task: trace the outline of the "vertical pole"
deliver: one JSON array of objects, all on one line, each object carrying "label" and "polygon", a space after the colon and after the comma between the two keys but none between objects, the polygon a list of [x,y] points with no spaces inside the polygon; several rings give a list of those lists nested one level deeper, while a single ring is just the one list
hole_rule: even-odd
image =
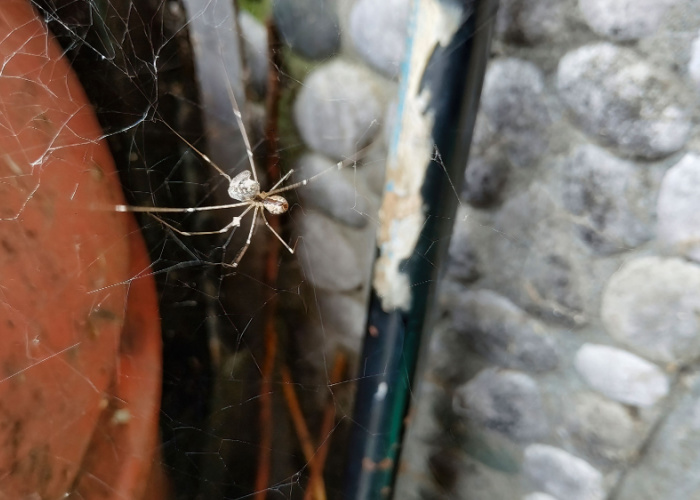
[{"label": "vertical pole", "polygon": [[441,260],[445,256],[458,202],[458,195],[466,164],[488,55],[497,0],[415,0],[406,59],[403,66],[397,122],[390,148],[378,238],[368,322],[360,369],[347,466],[344,498],[362,500],[390,497],[400,451],[400,447],[420,346],[425,345]]}]

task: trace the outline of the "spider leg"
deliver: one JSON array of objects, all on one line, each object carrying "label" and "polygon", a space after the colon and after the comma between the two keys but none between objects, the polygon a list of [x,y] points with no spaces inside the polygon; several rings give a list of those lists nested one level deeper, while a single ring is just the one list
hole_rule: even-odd
[{"label": "spider leg", "polygon": [[264,214],[264,212],[261,208],[261,216],[263,219],[265,224],[275,236],[284,246],[291,254],[294,254],[294,249],[291,248],[282,238],[269,223],[266,218]]},{"label": "spider leg", "polygon": [[235,203],[210,206],[204,206],[185,208],[153,207],[134,206],[126,205],[117,205],[107,208],[118,212],[147,213],[190,213],[204,211],[220,210],[240,207],[250,205],[249,201]]},{"label": "spider leg", "polygon": [[242,258],[248,249],[251,243],[252,238],[254,231],[258,213],[262,209],[258,204],[250,206],[254,207],[252,220],[249,233],[246,242],[237,255],[232,264],[232,267],[237,267]]},{"label": "spider leg", "polygon": [[291,169],[273,186],[272,187],[267,194],[269,194],[273,191],[287,179],[294,171],[294,169]]},{"label": "spider leg", "polygon": [[241,215],[234,217],[231,223],[220,229],[219,230],[211,231],[189,232],[178,229],[161,218],[151,213],[149,215],[167,227],[179,234],[185,236],[196,236],[205,235],[222,234],[227,232],[231,229],[240,226],[241,220],[253,206],[251,204]]},{"label": "spider leg", "polygon": [[344,162],[338,162],[337,164],[322,171],[308,178],[292,184],[281,188],[275,189],[279,184],[279,183],[274,186],[266,194],[270,195],[276,194],[294,189],[298,187],[304,186],[318,178],[326,174],[331,171],[335,170],[339,170],[345,167]]},{"label": "spider leg", "polygon": [[254,163],[253,154],[249,139],[243,122],[242,115],[232,87],[230,83],[227,86],[227,90],[231,104],[232,104],[233,112],[236,118],[241,135],[244,142],[252,174],[254,180],[258,182],[256,168]]},{"label": "spider leg", "polygon": [[193,145],[189,142],[171,126],[164,120],[161,121],[181,140],[189,147],[193,150],[203,159],[216,170],[220,174],[226,178],[230,183],[231,177],[226,173],[217,165],[205,154],[199,150]]},{"label": "spider leg", "polygon": [[351,165],[356,165],[358,160],[363,157],[372,146],[372,144],[369,144],[350,157],[308,178],[284,187],[276,189],[280,183],[275,184],[266,194],[269,196],[294,189],[298,187],[304,186],[318,178],[334,170],[341,170],[350,166]]}]

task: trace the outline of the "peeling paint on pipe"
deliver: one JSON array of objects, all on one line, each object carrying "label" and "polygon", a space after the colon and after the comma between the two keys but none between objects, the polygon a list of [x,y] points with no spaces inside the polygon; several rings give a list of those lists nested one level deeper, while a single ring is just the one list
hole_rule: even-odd
[{"label": "peeling paint on pipe", "polygon": [[427,171],[435,152],[435,146],[432,132],[435,125],[435,109],[431,107],[433,87],[423,85],[423,78],[432,55],[437,49],[447,47],[471,11],[463,8],[457,2],[416,1],[411,21],[412,34],[407,49],[408,57],[402,67],[402,82],[397,110],[398,117],[387,165],[384,196],[380,213],[380,225],[377,242],[379,253],[375,266],[373,285],[385,311],[396,309],[410,310],[412,291],[411,282],[402,265],[415,252],[419,237],[428,217],[422,192]]}]

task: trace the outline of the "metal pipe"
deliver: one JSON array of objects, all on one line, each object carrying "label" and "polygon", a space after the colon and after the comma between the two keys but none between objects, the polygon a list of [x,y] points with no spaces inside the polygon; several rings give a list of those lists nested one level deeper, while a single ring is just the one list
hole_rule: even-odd
[{"label": "metal pipe", "polygon": [[466,164],[490,45],[497,0],[458,1],[454,0],[415,0],[406,59],[403,66],[397,122],[388,158],[385,191],[382,205],[368,321],[360,368],[344,489],[344,499],[362,499],[389,498],[395,476],[411,388],[421,347],[426,345],[432,318],[431,313],[441,262],[445,256],[458,202],[458,195]]}]

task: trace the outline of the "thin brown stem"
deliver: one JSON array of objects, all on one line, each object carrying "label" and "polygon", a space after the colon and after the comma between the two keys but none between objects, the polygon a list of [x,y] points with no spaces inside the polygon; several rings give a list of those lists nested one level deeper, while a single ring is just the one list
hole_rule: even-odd
[{"label": "thin brown stem", "polygon": [[255,499],[260,500],[265,499],[270,482],[271,454],[273,443],[273,422],[272,387],[272,377],[274,370],[277,347],[277,334],[275,329],[273,316],[269,316],[265,326],[264,334],[265,356],[262,368],[263,374],[260,389],[260,430],[261,434],[258,459],[258,466],[255,487]]},{"label": "thin brown stem", "polygon": [[315,471],[316,464],[314,457],[316,450],[302,411],[294,388],[294,384],[291,373],[286,365],[281,367],[283,390],[294,426],[305,458],[311,470],[311,476],[320,477],[321,481],[315,481],[313,487],[308,487],[307,492],[312,492],[314,500],[325,500],[326,496],[321,471]]},{"label": "thin brown stem", "polygon": [[304,500],[311,500],[313,492],[317,491],[318,485],[323,485],[323,472],[330,445],[332,431],[335,424],[337,409],[336,403],[332,393],[333,387],[341,382],[347,368],[347,358],[341,351],[336,354],[333,368],[330,377],[330,386],[331,394],[326,406],[318,439],[320,445],[316,453],[312,458],[309,464],[311,472],[306,492],[305,491]]},{"label": "thin brown stem", "polygon": [[279,118],[279,104],[281,96],[280,75],[280,68],[282,64],[281,51],[281,40],[277,29],[271,16],[266,23],[268,42],[268,57],[269,63],[267,77],[267,90],[265,103],[266,111],[266,118],[265,137],[268,150],[267,165],[268,179],[275,179],[280,177],[278,164],[279,162],[278,148],[279,138],[278,128]]},{"label": "thin brown stem", "polygon": [[[271,473],[271,452],[273,440],[274,421],[273,416],[272,382],[278,338],[275,328],[276,313],[276,301],[270,300],[270,306],[264,328],[265,361],[263,367],[260,395],[260,447],[256,480],[255,500],[262,500],[266,499]],[[268,73],[268,93],[266,101],[266,137],[269,154],[267,163],[269,176],[273,178],[279,177],[276,154],[278,141],[277,136],[277,126],[279,99],[278,53],[279,37],[272,21],[268,19],[268,43],[270,62]],[[273,291],[277,280],[280,245],[278,241],[268,239],[266,263],[265,268],[265,281]],[[273,218],[271,229],[278,229],[278,218]]]}]

